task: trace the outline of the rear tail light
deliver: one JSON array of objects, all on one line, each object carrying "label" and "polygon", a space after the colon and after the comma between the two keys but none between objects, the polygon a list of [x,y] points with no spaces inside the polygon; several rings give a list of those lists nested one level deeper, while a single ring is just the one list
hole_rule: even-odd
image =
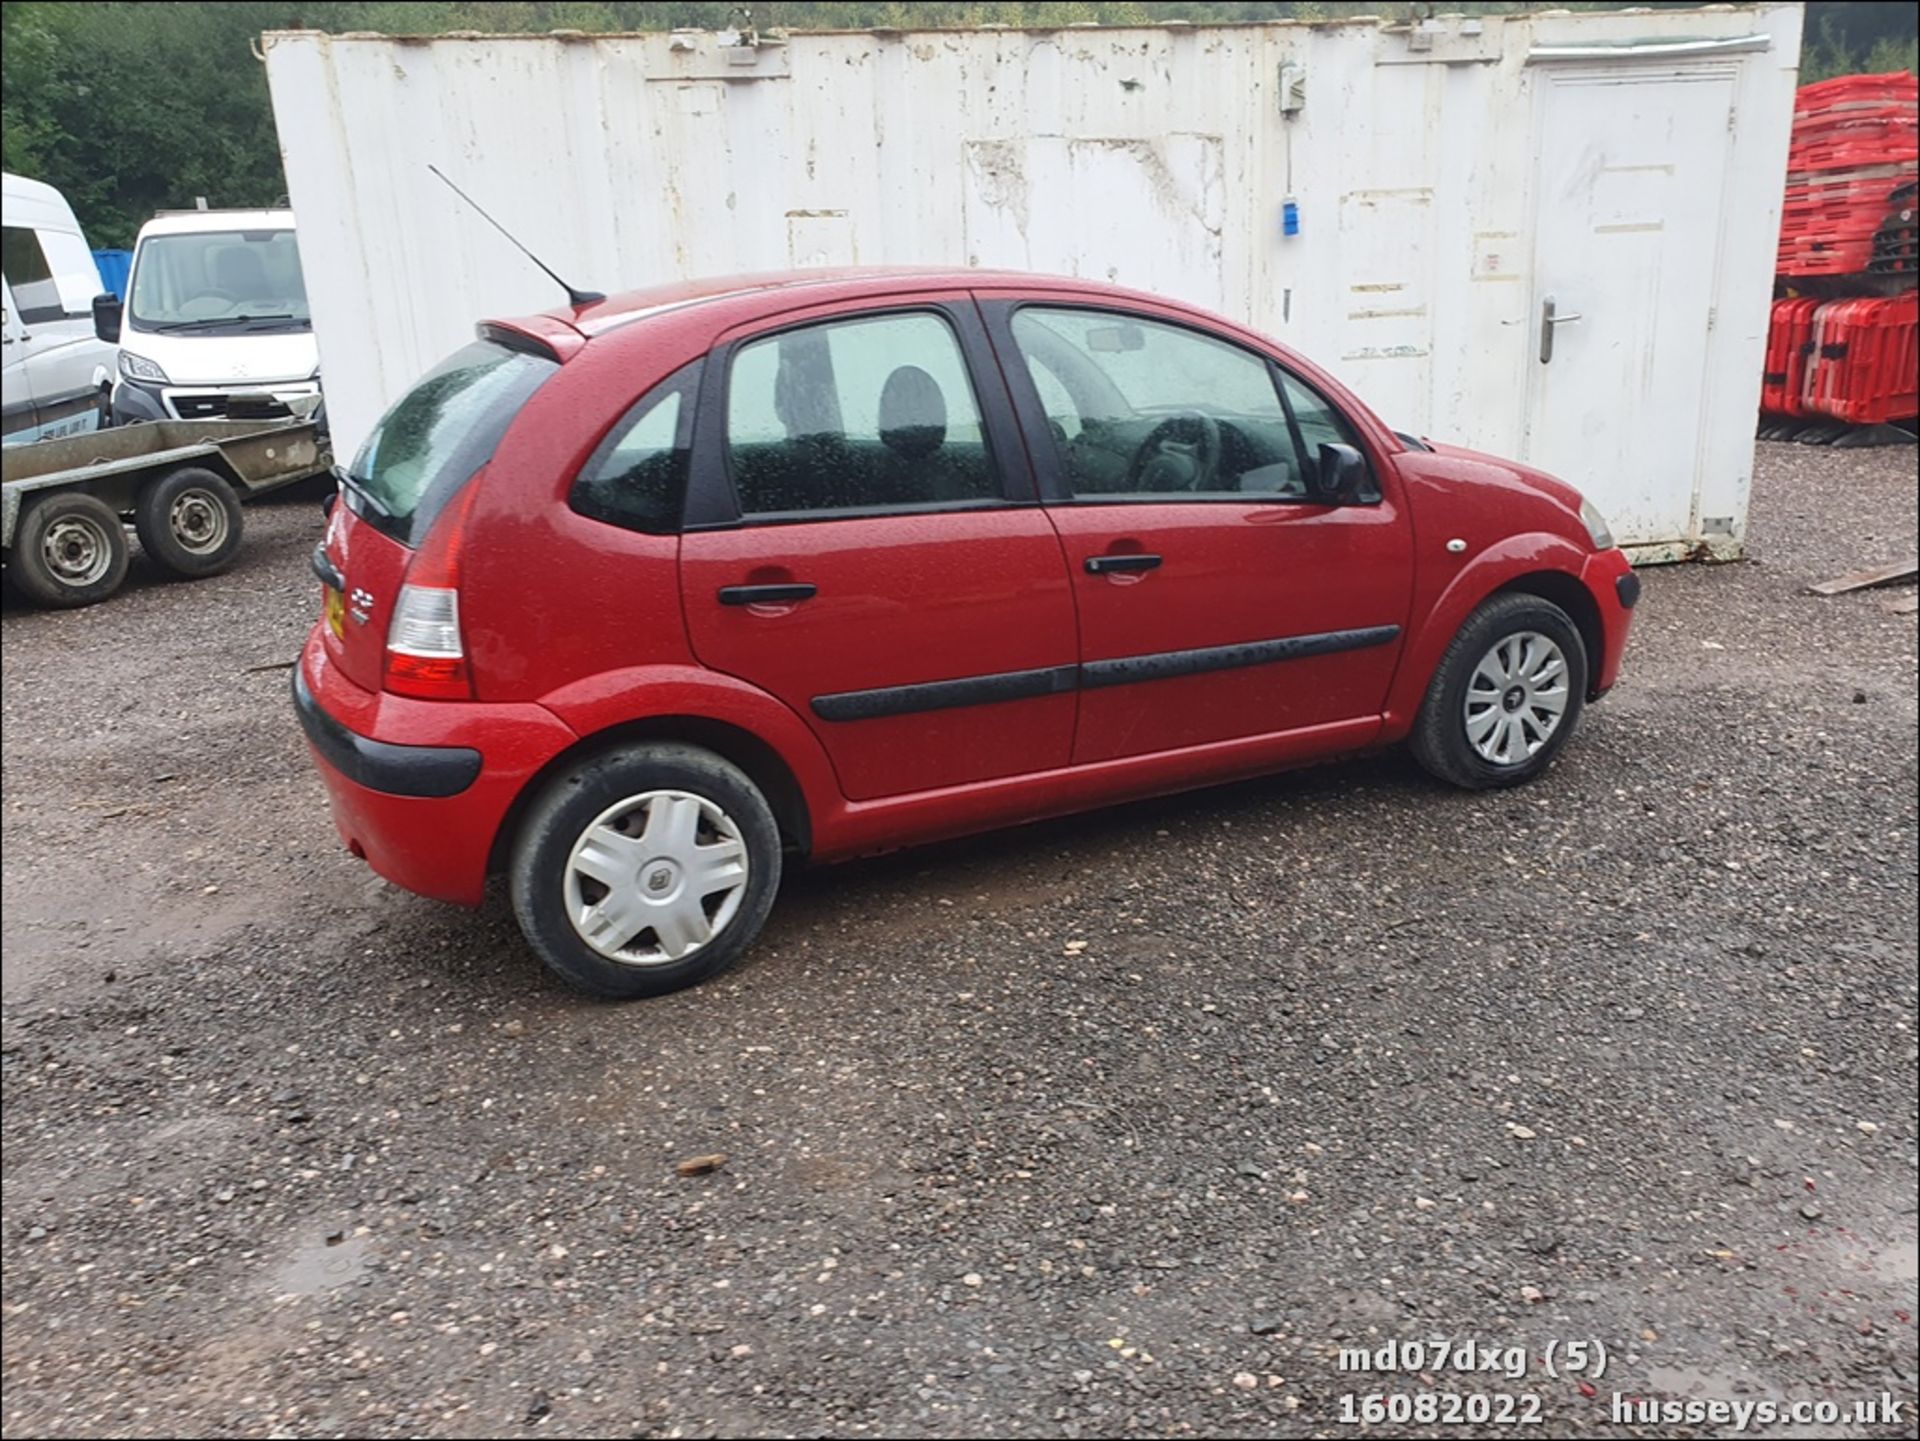
[{"label": "rear tail light", "polygon": [[472,699],[473,687],[461,633],[458,583],[460,553],[468,514],[478,486],[470,480],[434,525],[409,565],[391,616],[385,652],[385,689],[393,693],[431,699]]}]

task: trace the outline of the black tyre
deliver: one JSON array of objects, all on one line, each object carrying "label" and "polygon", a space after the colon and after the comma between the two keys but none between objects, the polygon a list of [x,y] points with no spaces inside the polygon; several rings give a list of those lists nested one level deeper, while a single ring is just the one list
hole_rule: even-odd
[{"label": "black tyre", "polygon": [[652,743],[601,754],[551,782],[533,802],[516,837],[509,874],[514,908],[527,941],[552,970],[577,988],[596,996],[621,999],[664,994],[702,981],[732,962],[758,935],[778,887],[783,856],[776,822],[762,794],[741,770],[711,752],[680,743]]},{"label": "black tyre", "polygon": [[1501,593],[1481,605],[1463,625],[1434,673],[1409,743],[1421,766],[1438,778],[1468,789],[1492,789],[1525,783],[1545,771],[1576,728],[1585,702],[1589,661],[1579,629],[1564,611],[1546,599],[1523,593]]},{"label": "black tyre", "polygon": [[75,608],[103,601],[120,588],[129,567],[129,548],[119,516],[105,503],[81,492],[49,495],[29,505],[18,522],[8,573],[16,589],[30,601],[51,608]]},{"label": "black tyre", "polygon": [[199,467],[181,467],[147,483],[138,496],[135,509],[135,528],[144,553],[167,572],[183,578],[201,578],[221,573],[232,565],[245,534],[242,508],[229,483],[214,471]]}]

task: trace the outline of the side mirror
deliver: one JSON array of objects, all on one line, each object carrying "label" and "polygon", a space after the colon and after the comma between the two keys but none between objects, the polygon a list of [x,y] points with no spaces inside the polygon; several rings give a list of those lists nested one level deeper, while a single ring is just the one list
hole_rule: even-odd
[{"label": "side mirror", "polygon": [[321,505],[323,516],[330,518],[339,498],[337,489],[327,493],[322,500]]},{"label": "side mirror", "polygon": [[96,295],[92,302],[94,333],[99,340],[116,344],[120,338],[122,327],[123,304],[119,298],[110,293]]},{"label": "side mirror", "polygon": [[1352,446],[1340,443],[1324,443],[1319,447],[1317,485],[1317,498],[1327,504],[1340,506],[1367,503],[1378,498],[1367,460],[1359,450]]}]

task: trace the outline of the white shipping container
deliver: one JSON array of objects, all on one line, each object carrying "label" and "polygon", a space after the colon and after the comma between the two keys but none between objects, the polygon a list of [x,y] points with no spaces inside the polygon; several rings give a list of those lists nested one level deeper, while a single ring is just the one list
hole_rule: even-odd
[{"label": "white shipping container", "polygon": [[1326,363],[1396,427],[1530,461],[1581,486],[1643,560],[1740,551],[1802,22],[1797,3],[1746,8],[1217,26],[704,34],[391,37],[282,31],[265,37],[268,72],[338,450],[348,456],[382,410],[485,317],[552,308],[565,297],[426,169],[436,163],[573,285],[611,291],[697,275],[845,264],[951,264],[1022,268],[1106,279],[1212,306]]}]

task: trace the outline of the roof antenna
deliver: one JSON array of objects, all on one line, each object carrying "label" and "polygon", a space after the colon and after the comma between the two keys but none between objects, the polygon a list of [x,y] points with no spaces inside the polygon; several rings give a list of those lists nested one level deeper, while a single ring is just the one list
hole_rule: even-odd
[{"label": "roof antenna", "polygon": [[496,229],[568,294],[570,304],[577,307],[604,300],[605,294],[595,291],[578,289],[569,284],[536,256],[433,164],[429,161],[427,168]]}]

